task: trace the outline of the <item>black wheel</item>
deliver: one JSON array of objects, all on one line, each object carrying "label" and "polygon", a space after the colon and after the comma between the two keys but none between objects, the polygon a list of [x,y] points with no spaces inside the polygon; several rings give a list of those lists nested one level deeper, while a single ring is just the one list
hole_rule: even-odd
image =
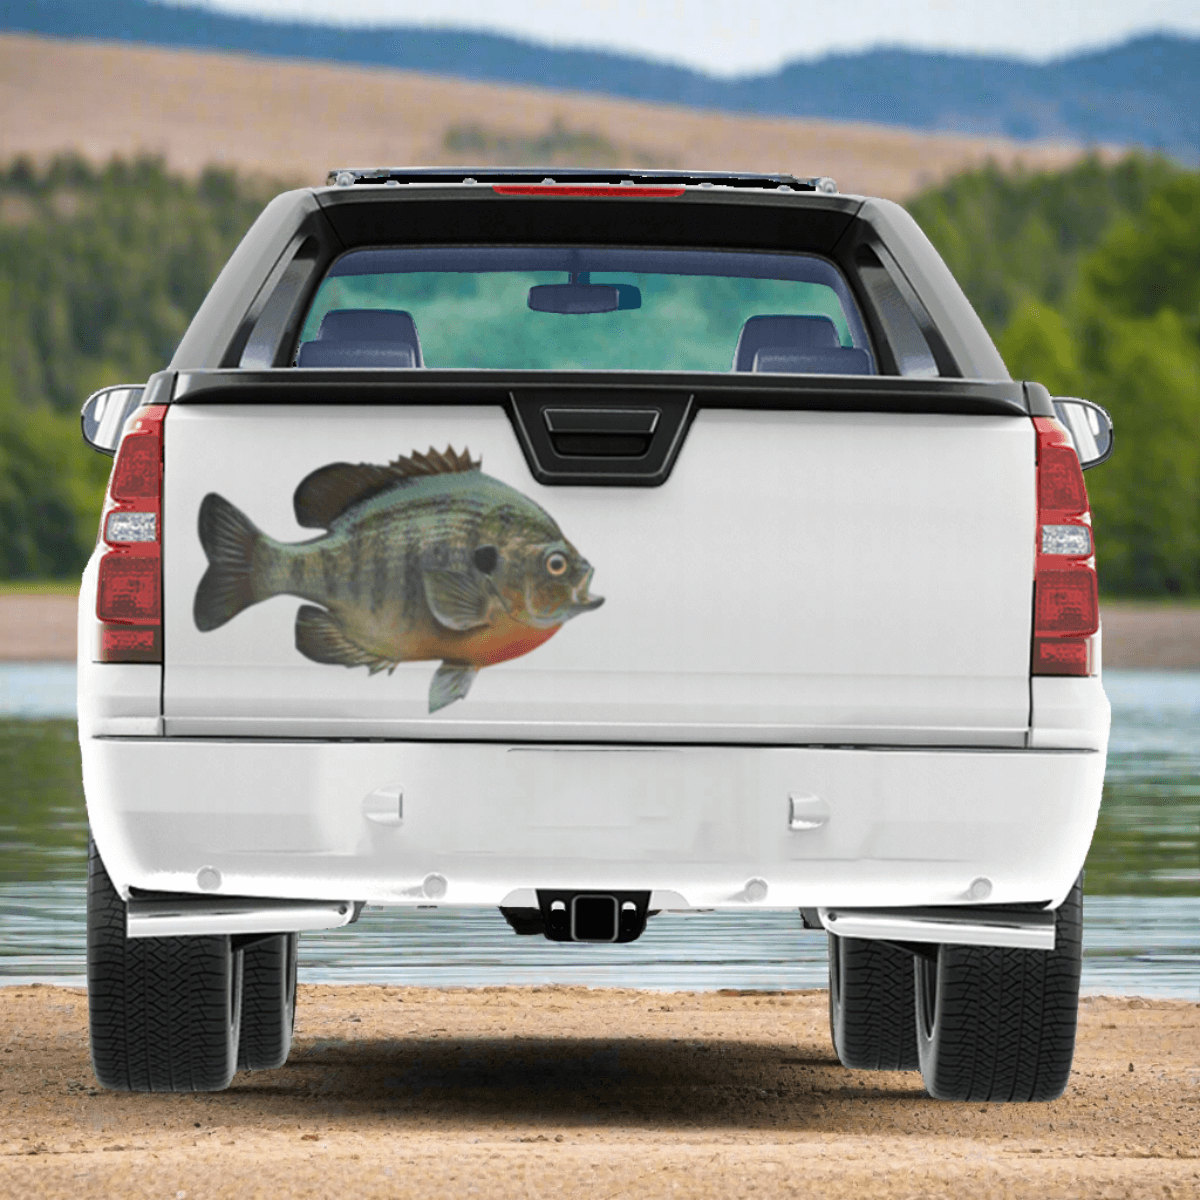
[{"label": "black wheel", "polygon": [[839,937],[829,933],[829,995],[831,1035],[839,1060],[848,1068],[875,1070],[916,1070],[919,1066],[913,1017],[914,995],[912,955],[895,947],[871,940]]},{"label": "black wheel", "polygon": [[940,946],[936,960],[916,959],[916,1022],[921,1074],[929,1094],[938,1099],[973,1101],[1042,1101],[1056,1099],[1065,1089],[1070,1074],[1076,1034],[1082,951],[1082,880],[1078,880],[1057,913],[1055,950],[1049,951],[951,945]]},{"label": "black wheel", "polygon": [[97,1079],[107,1088],[124,1091],[189,1092],[221,1090],[229,1085],[237,1065],[241,1001],[241,955],[232,952],[229,937],[215,936],[126,939],[126,904],[116,892],[93,843],[90,849],[87,913],[87,977],[92,1062]]},{"label": "black wheel", "polygon": [[294,1025],[297,967],[298,933],[276,935],[247,945],[243,948],[241,1025],[237,1068],[245,1070],[275,1069],[283,1065],[289,1053]]}]

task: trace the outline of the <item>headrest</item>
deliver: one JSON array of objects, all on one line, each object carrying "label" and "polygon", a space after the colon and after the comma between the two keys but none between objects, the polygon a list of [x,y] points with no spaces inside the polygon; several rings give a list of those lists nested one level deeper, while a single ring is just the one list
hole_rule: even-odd
[{"label": "headrest", "polygon": [[318,367],[411,368],[421,365],[418,359],[419,352],[411,345],[399,342],[316,340],[301,344],[296,366],[314,368]]},{"label": "headrest", "polygon": [[839,347],[831,350],[822,350],[809,353],[797,352],[785,347],[766,347],[755,354],[752,368],[753,372],[772,373],[862,375],[872,375],[871,364],[865,349]]},{"label": "headrest", "polygon": [[315,340],[302,343],[297,358],[297,365],[303,367],[352,367],[407,368],[424,366],[415,321],[409,312],[401,310],[373,309],[335,309],[324,314]]},{"label": "headrest", "polygon": [[749,318],[743,325],[734,354],[732,369],[736,371],[753,371],[756,353],[765,348],[799,355],[838,349],[842,344],[833,320],[824,316],[776,315],[757,315]]},{"label": "headrest", "polygon": [[326,313],[322,319],[317,336],[319,340],[356,341],[392,341],[417,342],[417,333],[414,320],[409,312],[401,310],[373,309],[335,309]]}]

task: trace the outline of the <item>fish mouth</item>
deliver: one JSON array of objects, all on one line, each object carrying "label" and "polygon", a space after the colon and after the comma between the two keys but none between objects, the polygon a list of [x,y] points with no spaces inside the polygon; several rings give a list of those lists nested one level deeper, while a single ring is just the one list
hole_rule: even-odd
[{"label": "fish mouth", "polygon": [[567,620],[581,613],[591,611],[601,606],[604,602],[604,596],[591,596],[588,591],[594,574],[594,568],[589,564],[585,564],[588,568],[585,576],[573,591],[573,603],[567,608]]},{"label": "fish mouth", "polygon": [[605,598],[601,596],[594,596],[573,604],[567,609],[568,619],[584,612],[591,611],[601,606],[604,602]]}]

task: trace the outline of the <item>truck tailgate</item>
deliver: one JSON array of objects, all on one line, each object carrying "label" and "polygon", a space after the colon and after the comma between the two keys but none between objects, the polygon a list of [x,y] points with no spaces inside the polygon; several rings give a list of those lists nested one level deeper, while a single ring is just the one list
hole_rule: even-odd
[{"label": "truck tailgate", "polygon": [[[1035,523],[1034,432],[1028,419],[989,415],[700,409],[668,479],[659,487],[543,486],[534,479],[505,410],[489,405],[200,404],[174,404],[165,425],[164,566],[164,716],[167,735],[186,736],[1024,746],[1030,718],[1029,668]],[[300,481],[329,464],[386,464],[399,456],[448,447],[482,461],[482,474],[541,506],[594,571],[589,588],[604,604],[584,609],[527,651],[479,669],[465,694],[433,708],[430,687],[439,659],[401,661],[390,671],[316,660],[297,649],[297,610],[326,629],[314,568],[289,568],[302,596],[278,590],[220,622],[198,616],[197,592],[210,562],[200,535],[202,503],[214,492],[277,544],[317,543],[323,531],[298,523],[294,497]],[[341,608],[383,611],[389,600],[384,565],[343,559],[326,560],[325,581]],[[411,562],[429,568],[440,551],[422,541]],[[398,517],[394,537],[417,539]]]}]

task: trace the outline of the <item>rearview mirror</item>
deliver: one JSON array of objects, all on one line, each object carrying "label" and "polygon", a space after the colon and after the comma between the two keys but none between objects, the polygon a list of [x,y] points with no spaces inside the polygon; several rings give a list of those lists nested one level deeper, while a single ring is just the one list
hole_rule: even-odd
[{"label": "rearview mirror", "polygon": [[1100,406],[1092,402],[1072,397],[1052,397],[1052,402],[1060,423],[1065,427],[1073,443],[1083,469],[1087,469],[1103,462],[1111,455],[1113,448],[1113,426],[1109,414]]},{"label": "rearview mirror", "polygon": [[535,285],[528,290],[528,307],[534,311],[571,315],[600,313],[641,308],[641,290],[633,285],[592,284],[587,282],[571,282],[563,284]]},{"label": "rearview mirror", "polygon": [[84,440],[95,449],[110,456],[115,454],[126,420],[139,405],[145,389],[143,385],[120,385],[96,391],[85,403],[81,412],[81,429]]}]

